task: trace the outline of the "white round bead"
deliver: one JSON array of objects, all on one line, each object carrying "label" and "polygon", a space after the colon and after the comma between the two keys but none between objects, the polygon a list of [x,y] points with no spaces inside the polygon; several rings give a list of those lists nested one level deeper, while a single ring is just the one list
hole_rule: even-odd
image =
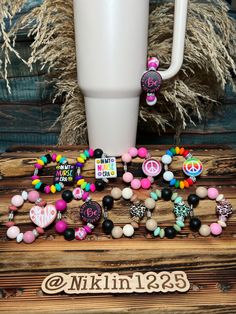
[{"label": "white round bead", "polygon": [[155,200],[154,200],[151,198],[147,198],[144,203],[145,207],[150,210],[153,210],[155,208],[156,204]]},{"label": "white round bead", "polygon": [[20,232],[20,231],[19,227],[15,226],[12,226],[8,228],[7,233],[6,233],[8,238],[12,239],[16,239]]},{"label": "white round bead", "polygon": [[131,237],[134,233],[134,227],[130,224],[126,224],[123,228],[123,232],[124,236],[129,237]]},{"label": "white round bead", "polygon": [[17,243],[18,243],[22,242],[23,238],[23,233],[19,233],[16,239]]},{"label": "white round bead", "polygon": [[120,188],[116,187],[114,187],[111,191],[111,196],[116,200],[120,199],[122,195],[122,192]]},{"label": "white round bead", "polygon": [[202,225],[201,226],[199,230],[199,234],[205,237],[209,236],[211,232],[210,227],[208,225],[204,224]]},{"label": "white round bead", "polygon": [[201,186],[196,189],[196,194],[199,198],[203,199],[207,197],[208,193],[208,192],[207,188],[203,187],[202,188]]},{"label": "white round bead", "polygon": [[117,239],[122,237],[123,233],[123,229],[119,226],[115,226],[112,230],[112,231],[111,233],[113,238]]},{"label": "white round bead", "polygon": [[224,200],[224,195],[223,194],[219,194],[216,199],[217,202],[219,202],[223,200]]},{"label": "white round bead", "polygon": [[164,171],[163,177],[165,181],[170,181],[174,178],[174,174],[170,171],[166,171],[165,173]]},{"label": "white round bead", "polygon": [[21,197],[25,200],[23,201],[27,201],[28,197],[28,192],[27,191],[23,191],[21,196],[23,196]]},{"label": "white round bead", "polygon": [[224,228],[228,227],[227,226],[227,225],[224,221],[220,220],[219,220],[216,222]]},{"label": "white round bead", "polygon": [[157,227],[157,222],[153,219],[148,219],[146,222],[146,229],[150,231],[154,231]]},{"label": "white round bead", "polygon": [[166,154],[167,155],[163,155],[161,159],[161,160],[163,163],[164,164],[168,165],[169,164],[173,161],[172,160],[171,156],[170,156]]},{"label": "white round bead", "polygon": [[131,188],[127,187],[128,188],[124,188],[122,191],[122,197],[127,200],[131,199],[131,198],[133,195],[133,190]]}]

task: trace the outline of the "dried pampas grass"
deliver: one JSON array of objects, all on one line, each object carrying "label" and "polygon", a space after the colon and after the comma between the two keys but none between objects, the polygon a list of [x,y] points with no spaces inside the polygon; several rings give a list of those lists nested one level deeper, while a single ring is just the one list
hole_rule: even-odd
[{"label": "dried pampas grass", "polygon": [[[185,56],[183,67],[176,77],[164,83],[158,98],[158,105],[154,108],[149,108],[141,100],[140,115],[140,128],[146,128],[151,129],[155,132],[160,129],[164,129],[167,124],[172,126],[178,134],[184,129],[189,122],[194,123],[201,118],[216,105],[223,94],[225,86],[228,82],[233,85],[231,72],[236,73],[234,58],[235,58],[236,46],[235,21],[227,15],[228,7],[223,0],[200,1],[192,0],[189,4],[189,8],[186,41]],[[4,43],[2,47],[5,57],[4,61],[0,66],[1,75],[7,80],[7,66],[9,62],[9,51],[13,51],[17,56],[17,52],[14,48],[14,36],[20,28],[30,27],[29,35],[34,37],[31,56],[26,62],[30,66],[36,62],[40,62],[42,68],[46,68],[48,72],[48,80],[54,83],[55,89],[55,98],[61,97],[63,101],[60,119],[62,127],[59,140],[59,144],[80,144],[86,142],[86,124],[83,98],[77,85],[76,78],[75,44],[74,40],[72,0],[66,2],[61,0],[44,0],[41,6],[35,8],[24,16],[7,31],[5,27],[4,16],[11,20],[27,1],[19,0],[15,4],[0,0],[0,7],[1,11],[0,20],[1,30],[3,34]],[[161,68],[167,68],[170,64],[172,40],[173,18],[173,2],[157,6],[150,14],[149,47],[148,56],[158,56],[161,62]]]}]

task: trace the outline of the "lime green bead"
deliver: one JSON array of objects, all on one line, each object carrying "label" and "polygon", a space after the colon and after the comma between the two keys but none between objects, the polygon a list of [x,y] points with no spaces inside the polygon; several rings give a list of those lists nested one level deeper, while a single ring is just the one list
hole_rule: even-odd
[{"label": "lime green bead", "polygon": [[84,191],[87,185],[87,182],[83,182],[81,186],[81,187]]},{"label": "lime green bead", "polygon": [[179,184],[180,184],[179,180],[176,180],[175,184],[175,188],[179,188]]},{"label": "lime green bead", "polygon": [[175,201],[175,200],[178,196],[178,192],[177,194],[176,192],[172,194],[171,200],[174,201]]},{"label": "lime green bead", "polygon": [[85,160],[87,159],[86,155],[83,153],[81,153],[80,156],[82,158]]},{"label": "lime green bead", "polygon": [[185,227],[185,225],[183,221],[179,220],[178,221],[177,219],[176,224],[181,228]]},{"label": "lime green bead", "polygon": [[156,238],[160,233],[161,228],[159,227],[157,227],[154,231],[153,233]]},{"label": "lime green bead", "polygon": [[157,194],[158,198],[161,198],[161,191],[157,189],[155,192]]},{"label": "lime green bead", "polygon": [[161,239],[165,237],[165,230],[163,229],[161,229],[159,235]]},{"label": "lime green bead", "polygon": [[179,196],[175,199],[174,203],[177,204],[181,203],[183,199],[183,198]]},{"label": "lime green bead", "polygon": [[178,232],[182,231],[181,230],[180,226],[176,225],[178,224],[174,224],[173,226],[176,231]]},{"label": "lime green bead", "polygon": [[176,152],[175,148],[172,147],[170,150],[174,156],[175,154],[176,156]]},{"label": "lime green bead", "polygon": [[158,200],[158,196],[157,195],[155,192],[151,192],[150,195],[153,200],[157,201]]}]

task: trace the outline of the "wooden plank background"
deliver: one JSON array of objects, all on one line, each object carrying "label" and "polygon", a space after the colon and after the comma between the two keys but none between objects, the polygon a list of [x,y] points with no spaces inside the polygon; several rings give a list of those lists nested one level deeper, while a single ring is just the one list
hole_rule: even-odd
[{"label": "wooden plank background", "polygon": [[[62,237],[55,234],[52,226],[47,229],[46,234],[37,239],[35,243],[30,245],[20,244],[7,240],[5,234],[7,228],[3,225],[7,218],[7,209],[11,196],[20,190],[30,188],[32,171],[35,159],[48,151],[59,152],[68,157],[70,162],[74,162],[82,147],[45,147],[13,148],[0,156],[0,174],[3,178],[0,182],[0,254],[0,313],[31,313],[125,313],[156,314],[159,310],[163,313],[190,313],[195,314],[208,312],[223,314],[236,313],[236,151],[223,146],[208,146],[192,147],[194,155],[202,160],[204,167],[203,173],[197,182],[197,186],[217,186],[233,205],[234,213],[228,222],[228,226],[220,237],[216,238],[212,237],[202,238],[199,234],[190,232],[188,222],[181,233],[173,240],[152,238],[145,229],[143,220],[140,228],[132,239],[124,239],[115,240],[103,234],[100,223],[92,235],[83,241],[66,242]],[[130,274],[135,271],[162,271],[182,270],[186,272],[191,284],[190,292],[183,294],[176,293],[160,294],[104,295],[61,295],[47,296],[42,292],[40,286],[44,278],[51,273],[61,271],[66,273],[75,272],[113,272],[117,271],[121,274]],[[128,215],[128,204],[124,201],[116,201],[114,207],[109,213],[109,217],[119,226],[129,222]],[[153,217],[163,226],[174,223],[170,203],[160,201],[158,206],[153,213]],[[216,219],[213,201],[203,200],[195,212],[201,219],[203,223],[210,223]],[[70,226],[81,225],[78,215],[78,210],[82,202],[72,201],[68,206],[65,216]],[[16,223],[24,230],[28,230],[32,225],[29,221],[28,213],[30,206],[27,202],[16,216]],[[93,199],[99,202],[114,186],[125,187],[119,177],[105,191],[93,194]],[[184,160],[180,157],[176,157],[171,166],[176,175],[182,177],[181,165]],[[89,159],[84,168],[84,175],[90,181],[94,177],[93,166],[93,161]],[[153,146],[149,148],[153,157],[160,158],[167,147],[161,146]],[[51,182],[54,169],[53,165],[48,165],[45,169],[42,181]],[[131,166],[132,171],[137,175],[141,175],[141,159],[135,159]],[[59,194],[45,196],[48,202],[53,202],[59,198]],[[179,192],[186,201],[188,193],[196,191],[194,186],[190,190]],[[145,199],[149,192],[140,190],[138,194],[140,199]],[[158,188],[166,186],[160,177],[155,183]],[[118,175],[122,175],[122,165],[118,159]]]},{"label": "wooden plank background", "polygon": [[[60,129],[59,123],[53,128],[49,128],[56,120],[60,112],[60,102],[53,105],[52,100],[53,88],[46,83],[45,76],[45,70],[41,71],[39,65],[35,65],[32,72],[19,60],[12,56],[12,63],[9,68],[9,77],[12,93],[8,94],[4,80],[0,79],[0,151],[11,145],[18,144],[56,144]],[[194,144],[201,143],[230,143],[236,145],[236,131],[234,121],[236,117],[235,100],[235,94],[228,88],[225,95],[224,104],[222,111],[217,113],[209,120],[205,119],[195,127],[191,125],[184,131],[181,137],[182,144],[190,142]],[[160,136],[156,134],[138,134],[137,143],[164,144],[170,144],[174,142],[174,137],[173,130],[166,130],[168,131]],[[27,30],[21,30],[17,38],[16,46],[22,56],[26,58],[30,53],[30,45],[33,39],[27,37]],[[18,14],[17,18],[28,11],[42,3],[42,0],[29,0],[27,4],[22,11]],[[165,2],[168,0],[151,0],[151,9],[158,3]],[[31,126],[33,121],[36,122],[34,127]],[[21,119],[25,116],[24,123]]]}]

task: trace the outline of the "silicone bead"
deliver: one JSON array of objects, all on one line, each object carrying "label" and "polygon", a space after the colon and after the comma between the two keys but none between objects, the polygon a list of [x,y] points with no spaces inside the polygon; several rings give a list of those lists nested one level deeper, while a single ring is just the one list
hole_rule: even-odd
[{"label": "silicone bead", "polygon": [[156,204],[155,200],[151,198],[147,198],[144,202],[145,207],[149,210],[153,210],[155,208]]},{"label": "silicone bead", "polygon": [[131,199],[132,195],[133,197],[133,193],[132,189],[127,187],[128,188],[124,188],[122,191],[122,197],[127,200]]},{"label": "silicone bead", "polygon": [[52,161],[55,162],[57,158],[57,156],[54,152],[51,156],[52,157]]},{"label": "silicone bead", "polygon": [[162,228],[161,228],[159,236],[161,237],[159,238],[164,238],[165,236],[165,230]]},{"label": "silicone bead", "polygon": [[83,158],[79,157],[77,157],[77,161],[80,163],[84,164],[84,162],[85,162]]},{"label": "silicone bead", "polygon": [[90,191],[90,183],[87,183],[85,187],[85,191],[88,192]]},{"label": "silicone bead", "polygon": [[35,185],[35,189],[38,189],[36,190],[40,189],[40,187],[42,184],[41,180],[40,182],[39,182]]},{"label": "silicone bead", "polygon": [[160,233],[161,228],[159,227],[157,227],[154,231],[154,233],[153,233],[156,238]]},{"label": "silicone bead", "polygon": [[31,177],[32,181],[40,178],[38,175],[34,175]]},{"label": "silicone bead", "polygon": [[41,181],[38,179],[36,179],[32,181],[32,185],[35,185]]},{"label": "silicone bead", "polygon": [[59,162],[61,160],[62,156],[59,154],[58,156],[57,154],[56,161],[57,162]]},{"label": "silicone bead", "polygon": [[130,154],[128,153],[124,153],[126,154],[123,154],[121,158],[123,162],[127,163],[131,162],[132,158]]},{"label": "silicone bead", "polygon": [[93,182],[90,186],[90,190],[91,192],[95,192],[96,188],[95,184]]},{"label": "silicone bead", "polygon": [[84,181],[81,185],[81,187],[84,191],[87,185],[87,182]]},{"label": "silicone bead", "polygon": [[57,191],[60,192],[62,189],[60,185],[61,184],[56,183],[55,186]]},{"label": "silicone bead", "polygon": [[86,155],[83,153],[81,153],[80,156],[82,158],[85,160],[87,159]]},{"label": "silicone bead", "polygon": [[148,219],[146,222],[146,229],[150,231],[154,231],[157,227],[157,222],[153,219]]},{"label": "silicone bead", "polygon": [[183,154],[185,150],[183,147],[181,149],[180,147],[179,155],[183,155]]},{"label": "silicone bead", "polygon": [[55,228],[56,232],[60,234],[64,233],[67,228],[67,223],[65,221],[61,220],[59,221],[57,221],[55,225]]},{"label": "silicone bead", "polygon": [[41,158],[40,158],[44,163],[44,164],[48,163],[47,157],[45,156],[41,156]]},{"label": "silicone bead", "polygon": [[194,182],[193,181],[191,178],[189,178],[185,180],[189,183],[189,186],[192,186]]},{"label": "silicone bead", "polygon": [[9,228],[15,225],[16,224],[12,221],[9,221],[5,223],[5,226]]},{"label": "silicone bead", "polygon": [[37,163],[33,166],[38,169],[42,169],[43,167],[43,166]]},{"label": "silicone bead", "polygon": [[217,223],[212,223],[210,226],[211,233],[216,236],[221,234],[222,233],[222,229],[221,225],[220,225]]},{"label": "silicone bead", "polygon": [[44,192],[47,194],[49,194],[51,190],[49,185],[48,185],[44,188]]},{"label": "silicone bead", "polygon": [[208,191],[208,195],[209,199],[213,199],[212,200],[216,199],[219,194],[219,191],[215,188],[209,188]]},{"label": "silicone bead", "polygon": [[131,237],[134,233],[134,229],[132,225],[130,224],[126,224],[123,228],[123,234],[127,237]]},{"label": "silicone bead", "polygon": [[176,192],[174,193],[173,193],[171,197],[171,201],[176,201],[174,200],[178,197],[178,193]]},{"label": "silicone bead", "polygon": [[139,179],[133,179],[131,182],[131,188],[135,189],[136,190],[140,188],[141,187],[141,183]]},{"label": "silicone bead", "polygon": [[160,197],[161,199],[161,191],[157,189],[156,191],[155,191],[159,199]]},{"label": "silicone bead", "polygon": [[77,199],[82,199],[83,191],[81,188],[78,187],[74,189],[72,193],[74,198],[74,199],[79,200]]},{"label": "silicone bead", "polygon": [[19,227],[15,226],[10,226],[12,227],[8,228],[7,233],[6,233],[8,238],[13,239],[18,238],[16,237],[20,234],[20,230]]},{"label": "silicone bead", "polygon": [[40,227],[36,227],[37,232],[40,234],[44,234],[44,229]]},{"label": "silicone bead", "polygon": [[175,184],[175,188],[179,188],[179,184],[180,184],[179,180],[176,180]]},{"label": "silicone bead", "polygon": [[158,196],[157,195],[155,192],[151,192],[150,195],[153,200],[157,201],[158,200]]},{"label": "silicone bead", "polygon": [[170,186],[174,186],[176,182],[176,179],[174,177],[169,183]]},{"label": "silicone bead", "polygon": [[67,204],[66,201],[65,201],[62,199],[59,200],[58,199],[55,203],[56,210],[61,212],[63,211],[67,208]]},{"label": "silicone bead", "polygon": [[185,188],[189,188],[189,182],[188,184],[187,180],[182,181],[184,182],[184,186]]},{"label": "silicone bead", "polygon": [[91,147],[89,150],[89,154],[91,158],[92,157],[94,156],[94,151]]},{"label": "silicone bead", "polygon": [[176,220],[176,224],[181,228],[183,228],[185,226],[184,222],[180,220]]},{"label": "silicone bead", "polygon": [[55,193],[56,191],[56,189],[55,185],[51,185],[50,189],[51,193]]},{"label": "silicone bead", "polygon": [[178,224],[174,224],[173,226],[176,231],[178,232],[182,231],[181,230],[180,226],[176,225]]},{"label": "silicone bead", "polygon": [[9,211],[17,211],[18,209],[19,208],[13,205],[9,205],[8,207]]},{"label": "silicone bead", "polygon": [[127,183],[130,183],[133,179],[133,174],[129,172],[125,172],[123,175],[123,181]]},{"label": "silicone bead", "polygon": [[138,149],[138,156],[141,158],[145,158],[148,154],[148,152],[146,148],[142,147]]},{"label": "silicone bead", "polygon": [[145,178],[144,178],[142,179],[141,180],[141,185],[143,189],[149,189],[151,185],[151,183],[149,179]]},{"label": "silicone bead", "polygon": [[196,190],[196,194],[199,198],[203,199],[207,197],[208,193],[208,190],[204,187],[198,187]]},{"label": "silicone bead", "polygon": [[122,192],[120,188],[116,187],[114,187],[111,191],[111,196],[116,200],[120,199],[122,195]]},{"label": "silicone bead", "polygon": [[30,191],[28,194],[28,198],[29,202],[33,203],[35,202],[40,198],[40,194],[36,191]]},{"label": "silicone bead", "polygon": [[131,147],[128,151],[128,152],[131,156],[132,157],[134,158],[135,157],[138,155],[138,149],[134,147]]},{"label": "silicone bead", "polygon": [[75,239],[78,240],[84,240],[86,237],[87,233],[83,227],[79,227],[81,228],[76,228],[75,231]]},{"label": "silicone bead", "polygon": [[85,155],[87,159],[88,157],[89,159],[90,155],[88,150],[84,150],[84,155]]},{"label": "silicone bead", "polygon": [[165,181],[171,181],[174,177],[174,176],[173,172],[169,171],[165,171],[167,172],[164,172],[163,177]]},{"label": "silicone bead", "polygon": [[92,233],[92,229],[87,225],[85,226],[84,227],[84,228],[87,234],[91,234]]},{"label": "silicone bead", "polygon": [[122,237],[123,233],[123,229],[119,226],[115,226],[112,230],[112,231],[111,233],[113,238],[118,239]]},{"label": "silicone bead", "polygon": [[171,157],[173,157],[173,153],[169,150],[167,150],[166,153],[168,155]]},{"label": "silicone bead", "polygon": [[179,184],[180,189],[184,189],[185,185],[184,187],[184,182],[182,181],[180,181],[180,186]]},{"label": "silicone bead", "polygon": [[205,224],[201,225],[201,226],[199,230],[199,234],[205,237],[209,236],[211,232],[211,230],[209,226]]},{"label": "silicone bead", "polygon": [[44,164],[43,160],[39,159],[37,159],[37,164],[41,164],[40,165],[44,166]]},{"label": "silicone bead", "polygon": [[166,154],[164,155],[163,155],[161,159],[162,163],[166,164],[167,165],[171,163],[172,161],[172,159],[170,155]]},{"label": "silicone bead", "polygon": [[84,179],[81,179],[77,181],[77,185],[81,186],[85,181]]},{"label": "silicone bead", "polygon": [[59,161],[60,164],[62,164],[66,162],[68,160],[64,157],[62,157]]},{"label": "silicone bead", "polygon": [[33,232],[31,231],[26,231],[23,236],[23,240],[26,244],[30,244],[34,242],[36,237],[35,236]]},{"label": "silicone bead", "polygon": [[23,205],[24,201],[23,197],[20,195],[14,195],[11,200],[11,204],[14,206],[19,207]]},{"label": "silicone bead", "polygon": [[176,198],[174,201],[175,204],[178,204],[182,202],[183,200],[183,198],[179,196],[177,197]]},{"label": "silicone bead", "polygon": [[22,242],[23,238],[23,233],[19,233],[17,237],[16,238],[16,242],[18,243]]},{"label": "silicone bead", "polygon": [[216,199],[216,202],[220,202],[224,200],[224,195],[223,194],[219,194]]},{"label": "silicone bead", "polygon": [[174,156],[175,155],[176,155],[175,147],[174,149],[173,146],[170,150]]},{"label": "silicone bead", "polygon": [[185,157],[191,152],[188,150],[186,150],[183,152],[183,156]]},{"label": "silicone bead", "polygon": [[176,147],[175,148],[176,154],[179,155],[180,149],[178,146]]},{"label": "silicone bead", "polygon": [[26,200],[27,202],[28,196],[28,192],[27,191],[23,191],[21,195],[25,202]]},{"label": "silicone bead", "polygon": [[82,195],[82,200],[85,201],[86,201],[89,196],[89,193],[88,192],[84,192]]}]

